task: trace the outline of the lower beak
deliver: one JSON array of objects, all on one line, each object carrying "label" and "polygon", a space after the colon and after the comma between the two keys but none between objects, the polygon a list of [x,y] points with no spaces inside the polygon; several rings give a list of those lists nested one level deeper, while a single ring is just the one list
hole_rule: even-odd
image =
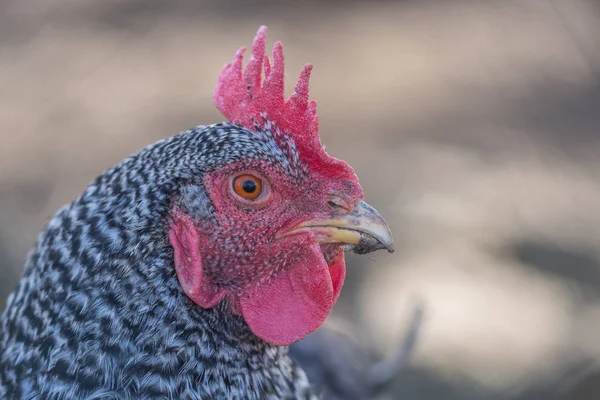
[{"label": "lower beak", "polygon": [[386,249],[390,252],[394,251],[391,232],[387,224],[381,215],[372,207],[363,201],[360,201],[350,213],[343,215],[337,215],[329,219],[309,221],[303,223],[295,227],[289,234],[301,231],[310,231],[316,234],[321,243],[334,243],[347,244],[352,246],[353,251],[359,254],[364,254],[382,249]]}]

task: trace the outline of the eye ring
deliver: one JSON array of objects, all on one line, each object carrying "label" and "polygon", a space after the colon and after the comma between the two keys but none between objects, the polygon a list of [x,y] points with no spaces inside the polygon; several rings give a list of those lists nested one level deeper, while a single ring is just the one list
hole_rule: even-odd
[{"label": "eye ring", "polygon": [[261,179],[253,175],[249,174],[241,174],[233,179],[232,184],[232,188],[234,193],[244,199],[249,200],[255,200],[259,198],[263,191],[263,183]]}]

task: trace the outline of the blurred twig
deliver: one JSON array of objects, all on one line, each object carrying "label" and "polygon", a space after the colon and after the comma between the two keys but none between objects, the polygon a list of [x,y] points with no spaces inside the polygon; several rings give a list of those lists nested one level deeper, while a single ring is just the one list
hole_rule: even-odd
[{"label": "blurred twig", "polygon": [[368,379],[372,386],[372,393],[378,393],[390,384],[399,371],[409,363],[413,356],[419,334],[421,330],[425,312],[424,306],[422,302],[418,302],[413,311],[405,335],[399,348],[395,355],[391,358],[383,360],[371,366],[368,371],[369,377]]},{"label": "blurred twig", "polygon": [[365,400],[373,398],[384,390],[394,381],[398,374],[410,361],[414,353],[424,318],[424,305],[419,301],[412,311],[407,329],[392,357],[373,363],[372,350],[369,346],[362,345],[351,339],[343,332],[339,332],[325,327],[310,335],[306,338],[290,347],[290,353],[293,357],[307,373],[309,379],[324,400]]}]

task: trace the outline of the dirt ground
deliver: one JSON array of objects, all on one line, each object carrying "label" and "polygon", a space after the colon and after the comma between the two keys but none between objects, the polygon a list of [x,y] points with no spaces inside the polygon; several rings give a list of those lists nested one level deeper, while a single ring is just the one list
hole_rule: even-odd
[{"label": "dirt ground", "polygon": [[0,9],[0,269],[0,307],[14,286],[35,236],[58,207],[74,198],[95,176],[133,152],[157,140],[198,125],[223,121],[211,99],[218,72],[240,45],[248,46],[260,23],[270,26],[270,42],[281,39],[286,50],[288,91],[305,61],[314,64],[311,96],[318,100],[322,139],[330,153],[349,162],[358,173],[369,203],[378,208],[390,223],[396,242],[396,253],[349,258],[348,282],[332,319],[383,356],[391,354],[406,330],[407,322],[416,304],[423,304],[424,316],[410,365],[401,371],[382,399],[595,399],[600,398],[600,245],[600,3],[594,0],[317,1],[279,1],[39,0],[3,0]]}]

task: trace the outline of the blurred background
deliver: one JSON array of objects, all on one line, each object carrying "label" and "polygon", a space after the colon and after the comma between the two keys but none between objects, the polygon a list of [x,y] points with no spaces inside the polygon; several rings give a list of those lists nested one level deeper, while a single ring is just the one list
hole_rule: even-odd
[{"label": "blurred background", "polygon": [[371,358],[391,359],[403,345],[416,309],[422,314],[408,351],[410,356],[378,399],[519,399],[600,399],[600,108],[600,4],[597,0],[281,1],[267,0],[177,1],[141,0],[0,0],[0,309],[19,277],[26,254],[45,222],[60,206],[76,197],[93,178],[131,153],[155,141],[198,125],[223,121],[211,99],[218,72],[240,46],[249,46],[260,23],[270,27],[270,42],[282,40],[286,49],[288,93],[304,63],[314,63],[311,97],[318,99],[322,139],[331,154],[348,161],[357,171],[369,202],[384,214],[395,235],[396,253],[349,258],[348,282],[329,324],[354,338]]}]

